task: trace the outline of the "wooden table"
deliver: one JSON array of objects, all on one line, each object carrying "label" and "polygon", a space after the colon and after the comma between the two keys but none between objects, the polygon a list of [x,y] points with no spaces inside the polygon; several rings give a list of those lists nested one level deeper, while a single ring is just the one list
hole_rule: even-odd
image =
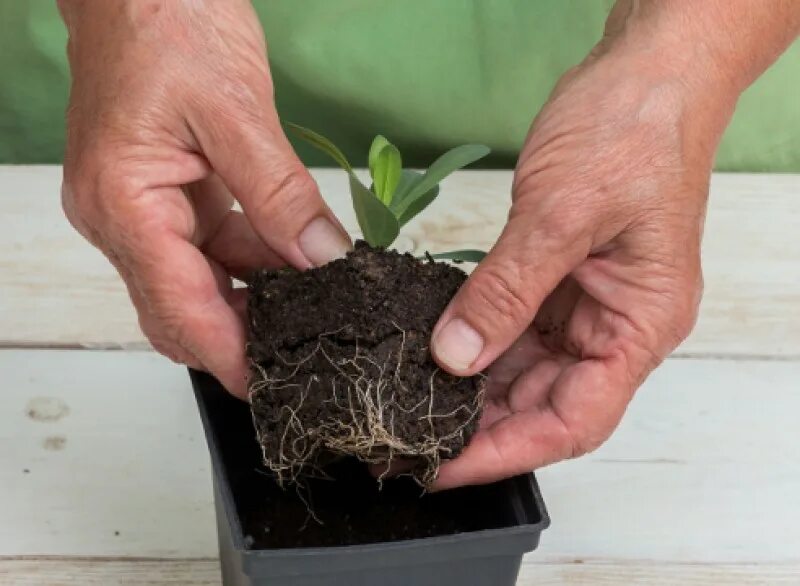
[{"label": "wooden table", "polygon": [[[800,584],[800,195],[799,175],[718,175],[714,177],[705,246],[706,294],[697,330],[640,390],[615,436],[593,455],[540,470],[539,478],[553,521],[538,551],[526,558],[519,584]],[[0,585],[219,585],[208,456],[185,371],[153,353],[141,335],[119,279],[103,258],[73,233],[59,210],[59,167],[0,167],[0,535]],[[499,232],[506,212],[510,172],[461,172],[445,183],[442,196],[425,218],[408,226],[405,245],[418,251],[488,246]],[[324,193],[348,226],[356,228],[341,171],[315,172]]]}]

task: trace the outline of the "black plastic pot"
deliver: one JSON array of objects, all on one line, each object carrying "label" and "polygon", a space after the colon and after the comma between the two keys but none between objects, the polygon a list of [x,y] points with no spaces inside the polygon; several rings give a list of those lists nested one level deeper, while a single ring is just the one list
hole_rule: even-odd
[{"label": "black plastic pot", "polygon": [[359,545],[273,549],[256,549],[256,540],[246,532],[248,508],[256,499],[265,500],[278,489],[265,485],[273,481],[260,470],[259,450],[256,444],[248,407],[226,393],[211,376],[191,370],[191,376],[213,463],[215,498],[220,554],[224,586],[426,586],[430,585],[489,586],[512,586],[516,581],[523,554],[538,547],[540,532],[549,525],[549,520],[535,477],[530,474],[482,487],[470,487],[414,498],[411,505],[459,516],[478,529],[454,534]]}]

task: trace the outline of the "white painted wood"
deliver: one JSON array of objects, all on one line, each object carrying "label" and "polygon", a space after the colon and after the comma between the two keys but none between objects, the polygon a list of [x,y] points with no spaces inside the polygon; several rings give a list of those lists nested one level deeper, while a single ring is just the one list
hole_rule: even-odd
[{"label": "white painted wood", "polygon": [[[531,563],[523,565],[517,586],[554,586],[639,585],[672,586],[676,584],[687,586],[797,586],[800,575],[800,564],[778,564],[768,567],[752,564],[726,564],[712,565],[656,562],[627,562],[587,561],[579,563]],[[156,560],[60,559],[37,559],[11,560],[0,558],[0,582],[5,586],[72,586],[76,584],[87,586],[221,586],[218,561],[202,559]]]},{"label": "white painted wood", "polygon": [[[60,167],[7,167],[0,168],[0,343],[7,345],[50,345],[140,348],[147,346],[137,328],[135,316],[117,276],[105,260],[77,236],[62,217],[59,204]],[[705,241],[706,294],[697,329],[679,350],[680,354],[797,357],[800,353],[800,211],[800,175],[715,174]],[[446,180],[442,196],[422,218],[410,223],[405,233],[417,251],[489,246],[500,232],[507,210],[511,173],[507,171],[463,171]],[[328,201],[350,229],[356,228],[343,173],[336,170],[313,171]]]},{"label": "white painted wood", "polygon": [[800,578],[800,567],[799,563],[766,565],[760,564],[691,564],[679,562],[622,562],[601,560],[576,563],[548,563],[542,564],[530,563],[523,566],[517,586],[595,586],[599,585],[614,586],[624,585],[673,586],[677,585],[686,586],[796,586]]},{"label": "white painted wood", "polygon": [[[543,535],[541,547],[526,562],[556,564],[577,583],[603,573],[605,568],[579,568],[580,562],[610,564],[608,576],[655,576],[661,568],[676,564],[672,576],[715,576],[715,570],[699,566],[717,566],[734,577],[751,565],[765,568],[763,575],[780,577],[800,564],[800,465],[796,452],[800,437],[797,415],[800,410],[800,361],[767,361],[669,360],[642,388],[617,434],[594,455],[541,470],[538,475],[554,524]],[[49,556],[213,558],[216,554],[208,458],[186,374],[154,354],[145,352],[0,350],[0,372],[4,373],[0,414],[0,556]],[[30,418],[31,400],[36,411],[48,422]],[[46,449],[45,441],[56,436],[64,439]]]},{"label": "white painted wood", "polygon": [[[216,556],[216,547],[211,482],[204,438],[186,371],[149,352],[25,351],[0,350],[0,370],[3,374],[0,408],[0,556],[40,554],[94,556]],[[48,419],[38,416],[37,410],[47,414],[62,412],[61,417]]]},{"label": "white painted wood", "polygon": [[221,586],[219,563],[215,560],[133,560],[79,559],[66,558],[58,559],[4,559],[0,556],[0,583],[4,586],[202,586]]},{"label": "white painted wood", "polygon": [[603,447],[588,457],[561,463],[536,473],[553,520],[552,531],[544,536],[540,555],[547,559],[607,559],[675,561],[699,563],[779,563],[800,562],[800,459],[796,456],[800,438],[800,362],[684,360],[670,360],[663,364],[639,390],[617,432]]},{"label": "white painted wood", "polygon": [[53,166],[0,167],[0,271],[0,343],[9,344],[101,345],[144,345],[135,315],[119,277],[104,257],[81,238],[67,222],[61,210],[60,201],[61,168]]},{"label": "white painted wood", "polygon": [[[617,434],[595,454],[538,472],[553,521],[538,551],[526,558],[519,584],[800,584],[800,462],[795,455],[800,439],[800,265],[800,175],[716,175],[705,241],[706,296],[696,331],[679,351],[678,357],[721,356],[738,360],[668,360],[640,390]],[[1,350],[0,365],[0,584],[14,586],[39,584],[136,585],[219,584],[208,459],[186,372],[151,353],[32,350]],[[0,167],[0,345],[147,348],[120,282],[106,261],[75,234],[62,217],[58,202],[58,167]],[[509,172],[462,172],[449,179],[427,218],[410,224],[406,233],[411,250],[488,247],[500,231],[507,207]],[[325,195],[350,229],[356,229],[343,177],[338,171],[314,171]],[[781,360],[742,360],[749,355]]]}]

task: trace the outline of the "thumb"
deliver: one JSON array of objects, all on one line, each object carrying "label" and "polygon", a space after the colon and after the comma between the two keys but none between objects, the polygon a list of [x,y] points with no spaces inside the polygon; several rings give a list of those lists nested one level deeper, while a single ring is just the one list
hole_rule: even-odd
[{"label": "thumb", "polygon": [[349,236],[322,198],[316,183],[296,155],[282,130],[277,114],[271,104],[258,113],[249,112],[247,116],[228,115],[220,116],[217,110],[212,109],[193,126],[193,131],[206,158],[239,203],[247,219],[263,242],[290,264],[301,269],[319,266],[344,255],[352,247]]},{"label": "thumb", "polygon": [[532,322],[544,300],[568,274],[586,258],[591,246],[590,239],[564,219],[552,221],[545,216],[532,221],[529,214],[515,214],[513,208],[509,220],[497,243],[464,284],[446,309],[433,331],[431,346],[433,355],[442,367],[453,374],[465,376],[481,371],[507,350]]}]

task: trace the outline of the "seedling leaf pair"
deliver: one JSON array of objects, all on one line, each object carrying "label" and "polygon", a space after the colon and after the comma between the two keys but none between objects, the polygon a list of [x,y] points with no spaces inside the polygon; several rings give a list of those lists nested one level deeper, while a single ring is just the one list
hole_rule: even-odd
[{"label": "seedling leaf pair", "polygon": [[[286,123],[287,127],[312,145],[327,154],[343,169],[348,173],[351,195],[356,216],[364,238],[371,246],[386,248],[392,244],[399,233],[399,229],[427,207],[438,195],[440,182],[453,172],[482,158],[490,152],[487,146],[476,144],[461,145],[443,154],[423,173],[402,168],[402,158],[398,149],[384,137],[379,135],[373,140],[368,156],[368,165],[373,184],[368,188],[357,178],[350,163],[344,155],[330,140],[315,132],[291,123]],[[433,258],[447,258],[457,261],[478,262],[481,251],[456,251],[437,255]]]},{"label": "seedling leaf pair", "polygon": [[475,144],[467,144],[455,148],[447,152],[438,158],[423,175],[417,174],[409,179],[406,190],[400,193],[393,201],[392,210],[398,218],[402,226],[428,206],[438,194],[440,182],[453,172],[470,164],[486,156],[490,151],[487,146]]},{"label": "seedling leaf pair", "polygon": [[364,238],[371,246],[386,248],[392,244],[398,235],[400,227],[397,219],[389,209],[377,198],[373,192],[366,188],[354,174],[350,172],[349,181],[351,195],[356,216]]},{"label": "seedling leaf pair", "polygon": [[398,149],[382,136],[379,135],[375,137],[369,152],[368,164],[373,183],[373,191],[375,195],[385,206],[389,205],[400,181],[402,170],[402,158]]}]

